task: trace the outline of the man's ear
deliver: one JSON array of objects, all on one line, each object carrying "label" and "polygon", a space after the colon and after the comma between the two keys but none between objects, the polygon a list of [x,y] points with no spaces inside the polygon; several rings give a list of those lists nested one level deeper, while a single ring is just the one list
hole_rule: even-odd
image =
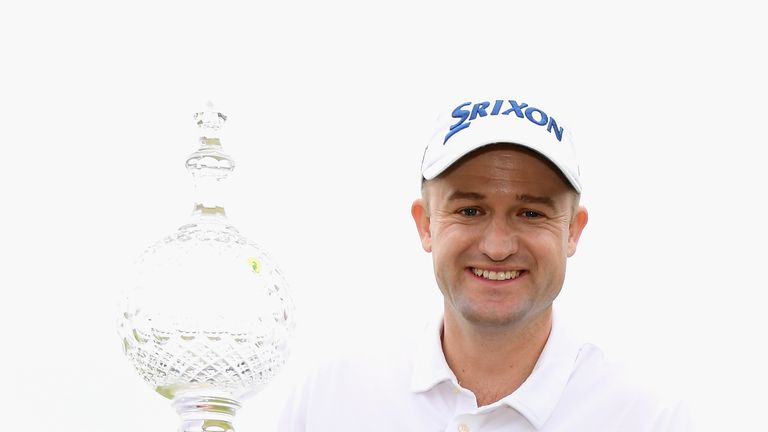
[{"label": "man's ear", "polygon": [[576,213],[573,217],[569,226],[568,248],[568,252],[567,256],[570,257],[575,254],[580,236],[588,221],[588,213],[585,207],[579,206]]},{"label": "man's ear", "polygon": [[411,213],[420,237],[423,249],[427,252],[431,252],[432,249],[431,244],[430,221],[428,210],[423,199],[418,199],[413,202],[411,209]]}]

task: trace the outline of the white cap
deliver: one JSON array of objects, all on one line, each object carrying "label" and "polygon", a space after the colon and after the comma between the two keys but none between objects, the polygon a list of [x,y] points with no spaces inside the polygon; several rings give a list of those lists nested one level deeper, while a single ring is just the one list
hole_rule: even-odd
[{"label": "white cap", "polygon": [[519,145],[530,149],[540,154],[553,163],[577,191],[581,192],[578,163],[569,131],[552,116],[541,108],[524,102],[524,100],[504,99],[464,100],[450,107],[450,111],[442,113],[438,119],[439,126],[426,148],[421,169],[423,177],[428,180],[435,178],[454,163],[472,151],[490,144],[507,143]]}]

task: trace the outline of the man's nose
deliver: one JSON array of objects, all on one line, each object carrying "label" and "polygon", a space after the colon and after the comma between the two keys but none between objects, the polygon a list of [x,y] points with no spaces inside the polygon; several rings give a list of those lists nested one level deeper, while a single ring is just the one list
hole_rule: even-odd
[{"label": "man's nose", "polygon": [[517,235],[514,230],[509,221],[498,218],[490,221],[483,233],[480,243],[480,251],[494,261],[502,261],[511,255],[517,252],[518,246],[518,240]]}]

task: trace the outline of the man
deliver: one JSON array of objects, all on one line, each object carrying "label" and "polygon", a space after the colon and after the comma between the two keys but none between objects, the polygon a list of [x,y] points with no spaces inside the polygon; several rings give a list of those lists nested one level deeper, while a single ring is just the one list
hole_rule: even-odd
[{"label": "man", "polygon": [[465,100],[453,106],[425,151],[422,167],[422,197],[414,202],[411,210],[424,250],[432,254],[436,280],[444,298],[444,317],[413,352],[403,356],[387,353],[334,362],[321,367],[294,397],[284,415],[280,431],[548,431],[689,431],[687,412],[677,404],[668,402],[624,378],[602,355],[596,347],[575,341],[552,312],[552,305],[563,285],[567,258],[573,255],[588,218],[587,210],[579,204],[581,189],[578,166],[568,131],[544,110],[517,99]]}]

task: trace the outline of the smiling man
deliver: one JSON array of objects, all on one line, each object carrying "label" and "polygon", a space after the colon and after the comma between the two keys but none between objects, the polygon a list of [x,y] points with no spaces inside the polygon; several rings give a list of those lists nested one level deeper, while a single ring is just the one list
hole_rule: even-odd
[{"label": "smiling man", "polygon": [[687,411],[676,401],[669,401],[634,383],[603,357],[598,347],[575,340],[553,312],[553,302],[563,288],[567,258],[576,253],[578,242],[588,220],[588,212],[580,203],[581,187],[578,164],[568,130],[541,109],[518,100],[500,98],[461,102],[451,107],[425,151],[422,167],[422,197],[412,204],[411,211],[424,250],[432,254],[435,277],[444,299],[444,316],[413,350],[402,355],[389,352],[332,362],[322,366],[296,394],[286,409],[280,431],[459,431],[502,431],[591,432],[690,431]]},{"label": "smiling man", "polygon": [[578,205],[578,191],[546,159],[534,152],[518,145],[492,144],[473,152],[435,178],[424,183],[423,198],[413,203],[412,212],[425,250],[432,253],[436,278],[444,297],[445,308],[442,338],[443,349],[448,364],[462,386],[475,394],[478,406],[488,405],[515,391],[530,374],[548,338],[552,322],[552,303],[560,291],[564,279],[566,258],[574,254],[579,237],[587,222],[587,211]]}]

